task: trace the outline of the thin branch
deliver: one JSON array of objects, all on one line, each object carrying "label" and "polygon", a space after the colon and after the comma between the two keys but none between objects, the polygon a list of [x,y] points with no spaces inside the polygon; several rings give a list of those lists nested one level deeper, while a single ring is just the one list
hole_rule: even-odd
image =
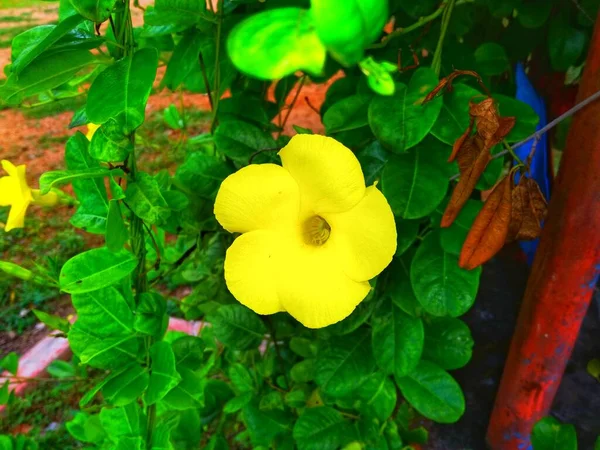
[{"label": "thin branch", "polygon": [[276,147],[272,148],[269,148],[261,149],[253,153],[250,157],[248,163],[248,165],[252,164],[252,162],[256,156],[257,156],[262,153],[272,151],[277,151],[281,150],[281,147]]},{"label": "thin branch", "polygon": [[193,245],[182,254],[178,260],[174,262],[172,266],[166,272],[162,274],[152,282],[152,287],[183,264],[194,252],[198,247],[198,240]]},{"label": "thin branch", "polygon": [[312,104],[308,96],[305,96],[305,101],[310,109],[314,111],[316,114],[320,115],[320,111]]},{"label": "thin branch", "polygon": [[214,105],[212,95],[212,93],[210,89],[210,85],[207,74],[206,67],[202,54],[203,53],[199,53],[199,62],[201,69],[201,71],[205,85],[211,110],[211,112],[214,112]]},{"label": "thin branch", "polygon": [[304,75],[300,78],[297,89],[292,101],[289,106],[286,114],[284,118],[277,136],[277,140],[280,137],[292,111],[298,98],[302,88],[308,76]]}]

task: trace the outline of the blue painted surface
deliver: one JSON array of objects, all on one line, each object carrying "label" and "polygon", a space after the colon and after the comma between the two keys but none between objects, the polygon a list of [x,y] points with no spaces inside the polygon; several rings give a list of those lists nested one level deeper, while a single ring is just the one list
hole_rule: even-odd
[{"label": "blue painted surface", "polygon": [[[546,109],[543,99],[537,93],[529,80],[521,63],[517,63],[515,71],[516,85],[516,98],[530,105],[539,117],[540,119],[536,129],[539,130],[547,124]],[[531,166],[531,176],[539,185],[542,192],[548,201],[550,197],[550,154],[548,146],[548,139],[547,134],[544,134],[537,143],[536,149]],[[519,243],[527,257],[528,264],[531,265],[539,243],[539,239],[532,241],[523,241]],[[515,152],[520,159],[525,161],[533,147],[534,139],[515,149]],[[518,173],[514,179],[517,183],[519,178]]]}]

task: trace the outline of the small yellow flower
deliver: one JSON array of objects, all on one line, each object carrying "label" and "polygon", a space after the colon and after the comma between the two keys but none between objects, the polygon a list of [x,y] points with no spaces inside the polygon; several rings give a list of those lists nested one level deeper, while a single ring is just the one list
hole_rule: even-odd
[{"label": "small yellow flower", "polygon": [[46,206],[52,206],[59,202],[58,194],[51,192],[45,195],[40,195],[39,190],[31,189],[28,185],[26,179],[26,165],[15,166],[8,161],[2,159],[1,163],[2,167],[8,176],[0,177],[0,206],[11,206],[7,222],[4,230],[9,231],[15,228],[22,228],[24,225],[25,214],[30,203]]},{"label": "small yellow flower", "polygon": [[370,289],[369,280],[379,274],[391,261],[396,249],[396,228],[391,208],[382,193],[374,186],[366,187],[360,164],[352,152],[334,139],[316,135],[297,135],[279,152],[283,167],[275,164],[250,165],[227,177],[220,187],[215,204],[215,217],[225,229],[233,233],[242,233],[227,251],[225,263],[225,277],[228,288],[236,299],[259,314],[270,314],[286,311],[308,328],[321,328],[346,318],[367,295]]},{"label": "small yellow flower", "polygon": [[90,141],[91,141],[94,134],[100,127],[101,125],[96,124],[92,123],[90,123],[87,125],[87,129],[86,138]]}]

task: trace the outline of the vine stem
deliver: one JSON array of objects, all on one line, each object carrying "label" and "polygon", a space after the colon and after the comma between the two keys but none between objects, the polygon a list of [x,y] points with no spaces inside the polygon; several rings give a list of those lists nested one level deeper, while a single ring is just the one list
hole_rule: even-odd
[{"label": "vine stem", "polygon": [[[535,132],[526,138],[518,142],[504,150],[492,156],[492,160],[500,158],[510,153],[514,156],[517,161],[521,161],[514,154],[514,150],[533,139],[536,141],[527,159],[526,167],[528,167],[534,155],[538,142],[542,135],[549,131],[567,118],[572,116],[586,106],[600,98],[600,90],[599,90],[579,103],[574,106],[539,130]],[[456,174],[449,179],[454,180],[460,176],[460,174]]]},{"label": "vine stem", "polygon": [[217,9],[218,7],[217,15],[218,13],[217,31],[216,42],[215,59],[214,80],[213,85],[214,89],[213,102],[213,112],[210,130],[212,133],[218,124],[217,114],[220,97],[220,58],[221,36],[223,17],[223,0],[218,0]]},{"label": "vine stem", "polygon": [[441,61],[444,41],[453,9],[456,3],[456,0],[448,0],[443,12],[441,27],[440,33],[438,41],[434,54],[431,67],[435,72],[438,78],[441,70]]},{"label": "vine stem", "polygon": [[277,139],[279,139],[287,122],[292,111],[299,97],[301,91],[308,76],[304,75],[300,78],[296,92],[289,106],[280,128],[277,135]]}]

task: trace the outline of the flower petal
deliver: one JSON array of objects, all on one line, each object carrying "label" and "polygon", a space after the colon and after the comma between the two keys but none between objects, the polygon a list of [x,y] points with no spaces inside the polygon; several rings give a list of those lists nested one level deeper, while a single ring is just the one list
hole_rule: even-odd
[{"label": "flower petal", "polygon": [[227,177],[222,183],[216,198],[214,210],[217,219],[224,228],[231,232],[244,232],[261,229],[280,229],[296,223],[298,219],[299,205],[299,198],[298,185],[286,170],[280,166],[273,164],[249,165]]},{"label": "flower petal", "polygon": [[331,227],[329,242],[342,256],[340,263],[345,273],[352,279],[358,281],[366,281],[376,276],[387,267],[396,251],[397,237],[394,217],[390,207],[385,197],[374,185],[366,189],[366,194],[362,201],[349,211],[338,214],[329,214],[324,216]]},{"label": "flower petal", "polygon": [[276,284],[276,277],[279,255],[282,248],[282,242],[280,233],[263,230],[257,230],[238,236],[227,251],[224,267],[226,283],[233,296],[241,303],[259,314],[272,314],[283,310],[277,294]]},{"label": "flower petal", "polygon": [[349,316],[358,304],[366,297],[370,290],[369,282],[356,282],[347,277],[340,268],[341,262],[341,255],[334,251],[335,249],[326,244],[320,247],[303,246],[299,245],[287,247],[280,260],[277,292],[284,308],[297,320],[309,328],[321,328],[340,321]]},{"label": "flower petal", "polygon": [[330,137],[303,134],[294,136],[290,141],[279,153],[284,168],[288,170],[299,186],[303,204],[303,209],[309,209],[315,214],[343,212],[352,208],[363,198],[365,191],[365,182],[360,164],[352,151]]},{"label": "flower petal", "polygon": [[19,201],[12,204],[10,210],[5,228],[6,233],[14,228],[23,228],[26,212],[29,205],[29,201]]},{"label": "flower petal", "polygon": [[0,206],[7,206],[12,204],[14,199],[20,197],[20,187],[17,180],[13,177],[5,176],[0,178]]},{"label": "flower petal", "polygon": [[26,166],[24,165],[15,166],[10,162],[6,160],[2,160],[1,164],[3,168],[8,174],[9,176],[18,187],[14,190],[12,195],[15,199],[19,197],[28,202],[31,201],[31,190],[27,183],[26,176]]}]

